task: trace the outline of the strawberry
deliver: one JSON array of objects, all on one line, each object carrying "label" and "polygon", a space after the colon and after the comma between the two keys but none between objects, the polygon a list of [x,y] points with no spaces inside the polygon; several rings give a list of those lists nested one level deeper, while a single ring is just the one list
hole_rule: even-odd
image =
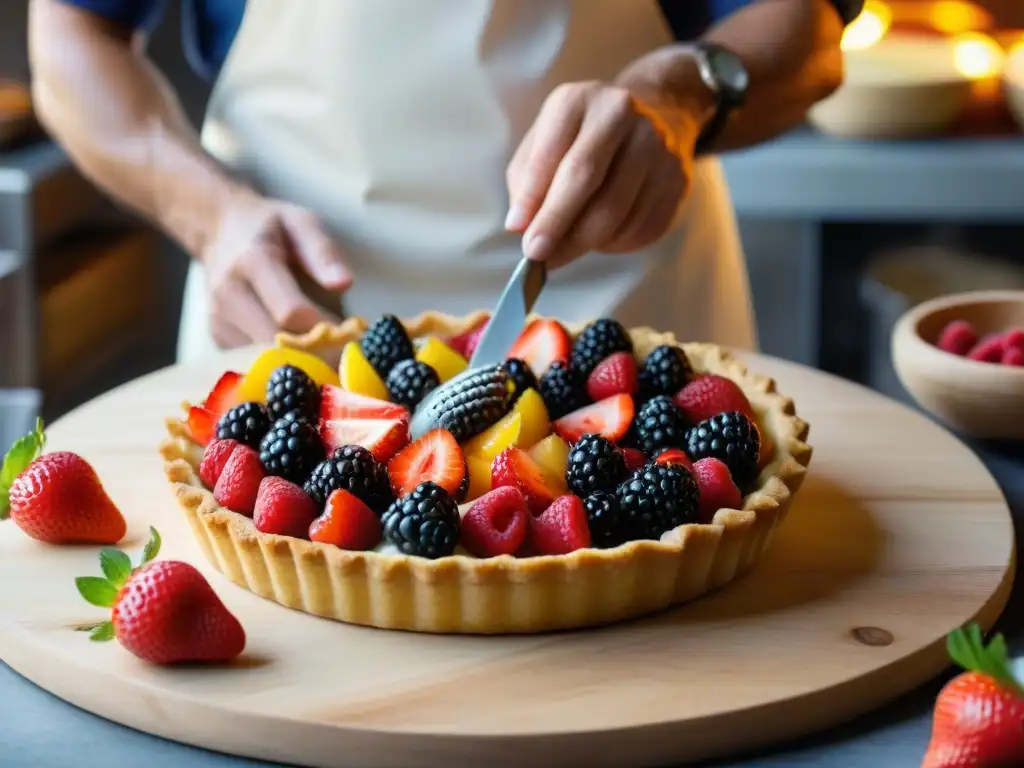
[{"label": "strawberry", "polygon": [[635,448],[623,447],[622,452],[626,462],[627,470],[631,472],[643,467],[648,463],[647,456],[640,450]]},{"label": "strawberry", "polygon": [[967,357],[972,360],[980,362],[995,363],[1001,362],[1004,349],[1003,340],[1001,336],[995,334],[984,337],[968,352]]},{"label": "strawberry", "polygon": [[632,354],[628,352],[618,352],[602,360],[594,369],[588,377],[586,383],[586,391],[592,401],[596,402],[618,394],[634,395],[638,389],[638,371],[636,362]]},{"label": "strawberry", "polygon": [[490,491],[473,503],[462,519],[460,534],[460,543],[467,551],[478,557],[492,557],[505,554],[514,555],[526,540],[530,523],[530,513],[522,494],[516,487],[504,486]]},{"label": "strawberry", "polygon": [[1024,350],[1016,347],[1008,347],[1003,353],[1001,360],[1002,365],[1018,367],[1024,366]]},{"label": "strawberry", "polygon": [[254,507],[253,519],[256,527],[260,532],[307,539],[310,526],[319,513],[316,503],[301,487],[280,477],[270,476],[264,478],[260,483]]},{"label": "strawberry", "polygon": [[584,503],[578,496],[567,494],[556,498],[543,513],[532,519],[529,532],[529,550],[539,555],[560,555],[591,546],[591,540]]},{"label": "strawberry", "polygon": [[660,452],[654,461],[659,464],[668,465],[676,464],[683,466],[692,472],[694,465],[690,458],[683,450],[676,448],[671,448]]},{"label": "strawberry", "polygon": [[244,377],[240,372],[228,371],[221,375],[201,406],[190,406],[187,417],[186,426],[193,441],[202,446],[208,445],[215,437],[217,424],[221,416],[233,407],[241,402],[241,384]]},{"label": "strawberry", "polygon": [[548,507],[557,495],[557,490],[553,489],[542,468],[524,451],[515,447],[510,447],[498,455],[492,463],[491,472],[492,489],[508,486],[518,489],[525,499],[528,508],[533,515],[538,515]]},{"label": "strawberry", "polygon": [[485,318],[474,327],[462,333],[445,340],[447,345],[460,354],[467,360],[471,358],[486,328],[489,318]]},{"label": "strawberry", "polygon": [[1015,676],[1008,658],[1004,636],[996,634],[988,645],[984,645],[980,627],[973,623],[965,629],[954,630],[947,638],[947,647],[950,657],[966,670],[945,685],[938,695],[934,712],[931,738],[921,768],[979,768],[1001,766],[1024,765],[1024,686]]},{"label": "strawberry", "polygon": [[567,365],[571,356],[572,344],[569,334],[559,322],[549,319],[536,319],[528,325],[510,350],[507,358],[523,360],[538,378],[543,376],[552,363],[557,361]]},{"label": "strawberry", "polygon": [[208,444],[204,453],[199,470],[200,479],[206,487],[212,490],[215,486],[228,460],[235,449],[241,444],[234,440],[214,440]]},{"label": "strawberry", "polygon": [[385,463],[409,443],[408,419],[396,419],[334,420],[320,423],[320,434],[328,455],[338,448],[348,445],[358,445],[368,449],[378,461]]},{"label": "strawberry", "polygon": [[706,419],[727,411],[739,411],[746,415],[753,421],[755,417],[752,406],[740,387],[730,379],[712,374],[707,374],[695,378],[683,387],[673,398],[676,404],[690,423],[696,424]]},{"label": "strawberry", "polygon": [[710,523],[718,510],[722,508],[738,509],[742,507],[743,497],[735,483],[727,466],[717,458],[703,458],[694,463],[691,470],[700,491],[699,523]]},{"label": "strawberry", "polygon": [[0,521],[10,517],[21,530],[34,539],[51,544],[114,544],[124,537],[127,527],[124,517],[105,491],[93,467],[78,454],[65,451],[41,455],[46,439],[41,418],[32,432],[18,439],[4,458],[0,471]]},{"label": "strawberry", "polygon": [[971,323],[963,320],[950,321],[942,330],[936,345],[940,349],[954,355],[964,356],[975,346],[978,340],[977,332]]},{"label": "strawberry", "polygon": [[599,434],[614,443],[620,440],[628,431],[634,417],[634,402],[631,396],[626,394],[618,394],[572,412],[553,422],[552,430],[571,445],[578,441],[585,433]]},{"label": "strawberry", "polygon": [[449,431],[437,427],[400,451],[388,464],[388,472],[392,488],[397,498],[406,495],[424,481],[432,481],[443,488],[457,501],[463,499],[468,488],[468,471],[465,457],[458,443]]},{"label": "strawberry", "polygon": [[240,445],[229,457],[214,487],[213,495],[218,504],[238,513],[252,517],[260,485],[265,475],[265,473],[257,452],[248,446]]},{"label": "strawberry", "polygon": [[308,531],[310,540],[333,545],[343,549],[360,551],[372,549],[381,541],[382,529],[379,518],[364,502],[344,489],[337,489],[328,496],[323,513],[310,524]]},{"label": "strawberry", "polygon": [[229,612],[203,575],[192,565],[179,561],[153,561],[160,549],[160,537],[156,530],[151,528],[151,538],[144,550],[139,566],[133,568],[130,558],[121,550],[106,548],[99,553],[103,576],[78,577],[75,581],[77,589],[85,600],[96,606],[111,609],[111,619],[79,628],[90,633],[90,640],[107,641],[116,638],[121,646],[140,659],[153,664],[166,665],[184,662],[227,662],[241,654],[246,644],[246,635],[237,618]]},{"label": "strawberry", "polygon": [[321,387],[320,419],[324,422],[339,420],[377,420],[410,419],[410,412],[401,405],[347,390],[328,384]]}]

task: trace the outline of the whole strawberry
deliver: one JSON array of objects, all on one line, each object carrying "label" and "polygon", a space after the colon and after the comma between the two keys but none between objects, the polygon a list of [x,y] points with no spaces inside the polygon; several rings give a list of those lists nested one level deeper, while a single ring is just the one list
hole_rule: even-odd
[{"label": "whole strawberry", "polygon": [[628,352],[618,352],[602,360],[594,369],[586,380],[586,391],[591,400],[596,402],[618,394],[634,395],[638,389],[638,371],[636,362],[632,354]]},{"label": "whole strawberry", "polygon": [[10,517],[21,530],[34,539],[51,544],[113,544],[121,540],[126,532],[126,522],[120,511],[106,493],[93,467],[81,456],[65,451],[40,455],[45,444],[43,425],[40,419],[34,431],[16,441],[6,456],[0,471],[0,520]]},{"label": "whole strawberry", "polygon": [[983,644],[981,628],[976,624],[971,624],[965,629],[957,629],[948,636],[947,645],[951,658],[967,670],[950,681],[939,693],[934,710],[932,736],[921,768],[999,768],[1003,766],[1024,765],[1024,687],[1014,674],[1008,657],[1004,637],[998,633],[987,646]]},{"label": "whole strawberry", "polygon": [[684,386],[673,398],[675,403],[682,411],[690,423],[695,424],[719,414],[729,411],[739,411],[754,420],[754,412],[748,399],[739,386],[730,379],[712,374],[697,377]]},{"label": "whole strawberry", "polygon": [[121,646],[143,661],[160,665],[188,662],[227,662],[240,655],[246,645],[246,635],[237,618],[229,612],[203,575],[187,562],[169,560],[152,562],[160,549],[160,538],[156,529],[151,529],[151,538],[145,549],[139,566],[133,568],[129,556],[117,549],[105,548],[99,553],[103,577],[80,577],[75,581],[79,592],[90,604],[111,609],[111,620],[80,628],[96,641],[117,639]]}]

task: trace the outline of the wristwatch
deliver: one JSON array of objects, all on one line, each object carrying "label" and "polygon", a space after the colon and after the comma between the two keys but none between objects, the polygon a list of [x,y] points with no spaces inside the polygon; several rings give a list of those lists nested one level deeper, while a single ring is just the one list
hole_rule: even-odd
[{"label": "wristwatch", "polygon": [[720,45],[704,41],[698,41],[691,46],[701,79],[708,88],[715,94],[716,102],[715,113],[705,126],[696,144],[697,154],[707,152],[724,128],[732,111],[745,103],[749,82],[749,74],[741,58],[736,54]]}]

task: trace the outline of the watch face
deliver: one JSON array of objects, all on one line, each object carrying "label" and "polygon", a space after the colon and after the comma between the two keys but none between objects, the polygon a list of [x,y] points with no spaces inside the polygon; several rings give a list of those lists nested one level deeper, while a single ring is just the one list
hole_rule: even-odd
[{"label": "watch face", "polygon": [[728,92],[735,97],[742,97],[747,91],[749,79],[748,73],[743,63],[739,57],[727,50],[717,48],[708,51],[708,60],[711,68],[716,78],[724,90]]}]

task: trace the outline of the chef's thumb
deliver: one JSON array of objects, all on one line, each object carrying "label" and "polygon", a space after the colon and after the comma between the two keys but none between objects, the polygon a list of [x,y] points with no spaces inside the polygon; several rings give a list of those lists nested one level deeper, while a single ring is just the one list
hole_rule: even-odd
[{"label": "chef's thumb", "polygon": [[289,216],[285,222],[298,258],[311,277],[323,288],[334,291],[344,291],[354,282],[351,273],[347,267],[341,250],[330,236],[325,233],[317,217],[304,211]]}]

